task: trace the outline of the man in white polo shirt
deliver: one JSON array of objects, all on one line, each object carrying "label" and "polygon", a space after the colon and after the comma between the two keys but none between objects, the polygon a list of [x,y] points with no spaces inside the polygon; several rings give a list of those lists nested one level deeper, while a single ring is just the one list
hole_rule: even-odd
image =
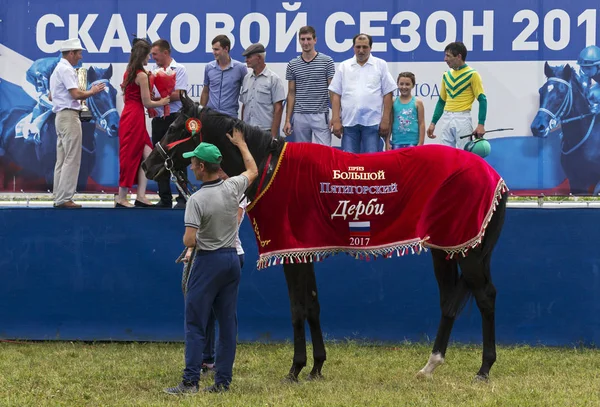
[{"label": "man in white polo shirt", "polygon": [[82,149],[82,129],[79,114],[81,110],[81,101],[104,90],[105,86],[103,83],[92,86],[90,90],[83,91],[79,89],[77,75],[74,68],[82,58],[82,48],[79,38],[64,40],[61,47],[62,57],[50,77],[50,92],[55,118],[55,124],[57,136],[57,159],[54,172],[53,192],[54,196],[54,207],[61,208],[80,208],[81,206],[73,201],[80,169]]},{"label": "man in white polo shirt", "polygon": [[332,107],[332,123],[334,135],[342,139],[342,150],[355,153],[380,151],[381,137],[386,137],[391,129],[390,119],[392,106],[392,93],[396,90],[397,86],[389,72],[385,61],[371,55],[372,37],[366,34],[358,34],[353,39],[355,57],[342,62],[334,76],[329,88],[332,93],[331,99]]}]

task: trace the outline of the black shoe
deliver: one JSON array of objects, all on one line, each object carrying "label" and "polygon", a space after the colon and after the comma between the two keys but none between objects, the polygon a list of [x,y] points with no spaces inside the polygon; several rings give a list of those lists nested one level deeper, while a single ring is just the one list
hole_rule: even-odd
[{"label": "black shoe", "polygon": [[136,199],[134,203],[134,206],[137,207],[144,207],[142,208],[149,207],[154,207],[154,205],[152,204],[147,204],[143,202]]},{"label": "black shoe", "polygon": [[174,209],[185,209],[186,207],[186,203],[184,202],[177,202],[175,206],[174,205]]},{"label": "black shoe", "polygon": [[229,391],[229,387],[223,384],[214,384],[210,386],[203,389],[204,392],[213,393],[224,393],[228,391]]},{"label": "black shoe", "polygon": [[115,208],[131,208],[128,206],[124,205],[117,202],[115,204]]},{"label": "black shoe", "polygon": [[185,381],[178,384],[177,386],[164,389],[164,392],[170,394],[174,395],[193,394],[197,393],[199,389],[198,383],[185,382]]},{"label": "black shoe", "polygon": [[172,203],[168,203],[161,200],[153,206],[156,208],[167,208],[169,209],[173,207]]}]

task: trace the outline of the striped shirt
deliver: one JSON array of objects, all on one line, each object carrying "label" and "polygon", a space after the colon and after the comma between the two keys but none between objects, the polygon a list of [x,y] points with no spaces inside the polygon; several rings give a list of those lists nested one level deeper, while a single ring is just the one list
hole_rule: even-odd
[{"label": "striped shirt", "polygon": [[310,61],[305,61],[301,55],[290,61],[287,66],[286,73],[286,80],[295,82],[296,91],[295,96],[294,113],[307,114],[328,113],[329,105],[329,96],[328,92],[329,80],[332,79],[335,73],[335,65],[331,57],[321,53],[319,53]]},{"label": "striped shirt", "polygon": [[449,70],[444,73],[441,86],[440,98],[446,102],[444,109],[445,111],[458,112],[470,110],[473,103],[484,91],[481,78],[478,72],[465,64],[457,70]]}]

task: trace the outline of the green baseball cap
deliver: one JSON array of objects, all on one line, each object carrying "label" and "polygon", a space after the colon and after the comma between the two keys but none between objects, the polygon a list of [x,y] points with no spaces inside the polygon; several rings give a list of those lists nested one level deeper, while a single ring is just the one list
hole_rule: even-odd
[{"label": "green baseball cap", "polygon": [[189,152],[183,153],[183,158],[188,158],[195,157],[206,162],[211,163],[220,164],[222,156],[218,148],[214,145],[206,142],[201,142],[193,151]]}]

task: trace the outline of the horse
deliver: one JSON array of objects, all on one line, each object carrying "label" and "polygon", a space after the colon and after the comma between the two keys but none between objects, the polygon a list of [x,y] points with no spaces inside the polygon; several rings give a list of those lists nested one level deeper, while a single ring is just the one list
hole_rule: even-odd
[{"label": "horse", "polygon": [[[18,171],[32,184],[25,187],[50,189],[53,183],[54,169],[56,158],[56,131],[54,122],[55,114],[51,111],[52,105],[47,99],[41,98],[37,105],[32,101],[0,112],[0,148],[5,162],[14,164],[22,170]],[[82,162],[77,187],[80,191],[86,189],[89,175],[101,169],[104,155],[116,155],[118,150],[118,130],[119,116],[116,106],[116,89],[108,82],[112,75],[112,64],[107,68],[89,67],[88,72],[88,89],[96,83],[106,83],[106,90],[87,99],[87,103],[93,115],[93,119],[88,123],[82,123],[83,140],[82,145]],[[102,146],[102,154],[98,158],[97,145]],[[45,180],[39,183],[38,179]]]},{"label": "horse", "polygon": [[[288,143],[281,137],[272,137],[269,133],[195,103],[181,91],[182,111],[163,138],[142,165],[148,179],[156,179],[168,171],[184,171],[190,161],[182,158],[182,152],[193,150],[200,141],[212,143],[220,149],[222,156],[222,170],[231,177],[246,170],[239,150],[232,145],[226,136],[235,127],[240,128],[244,134],[248,147],[258,166],[259,178],[246,190],[246,196],[255,207],[248,211],[248,217],[258,206],[266,195],[261,187],[279,179],[272,174],[281,170],[278,164],[287,144],[294,145],[315,146],[304,143]],[[469,298],[474,297],[482,316],[483,345],[482,364],[475,377],[481,380],[488,380],[490,370],[496,359],[495,334],[495,304],[496,290],[492,282],[490,268],[492,252],[502,229],[508,192],[504,188],[498,195],[497,204],[479,244],[463,255],[451,256],[447,251],[432,247],[433,264],[440,294],[441,319],[432,352],[425,366],[417,373],[417,377],[432,377],[433,372],[444,360],[452,328],[455,320]],[[311,380],[321,378],[326,353],[320,321],[320,308],[314,264],[319,254],[282,263],[289,294],[293,327],[294,353],[292,365],[285,379],[297,383],[301,371],[307,363],[305,324],[309,325],[313,346],[313,366],[307,378]],[[186,121],[193,118],[201,122],[201,131],[190,136],[186,129]],[[316,146],[327,153],[346,156],[360,160],[360,155],[340,152],[329,147]],[[380,156],[401,157],[400,149],[395,152],[378,153],[364,155],[372,160],[378,160]],[[443,146],[432,146],[448,153],[457,155],[472,154],[464,151]],[[262,243],[255,223],[253,224],[260,250]],[[480,163],[495,173],[482,159],[473,155]],[[421,147],[416,147],[413,152],[426,151]],[[312,201],[306,200],[301,205],[310,206]],[[286,188],[294,197],[295,188]],[[462,198],[456,205],[460,207],[465,202]],[[268,222],[277,225],[277,220],[272,218]],[[464,174],[477,172],[465,169]],[[273,184],[267,193],[277,187]],[[305,160],[306,166],[314,165]]]},{"label": "horse", "polygon": [[561,165],[569,181],[571,194],[598,194],[600,190],[600,121],[598,117],[599,112],[594,110],[589,102],[583,85],[583,81],[569,64],[551,67],[546,61],[544,70],[547,80],[539,89],[540,99],[538,111],[531,125],[532,136],[546,138],[560,123],[562,132],[561,149]]}]

